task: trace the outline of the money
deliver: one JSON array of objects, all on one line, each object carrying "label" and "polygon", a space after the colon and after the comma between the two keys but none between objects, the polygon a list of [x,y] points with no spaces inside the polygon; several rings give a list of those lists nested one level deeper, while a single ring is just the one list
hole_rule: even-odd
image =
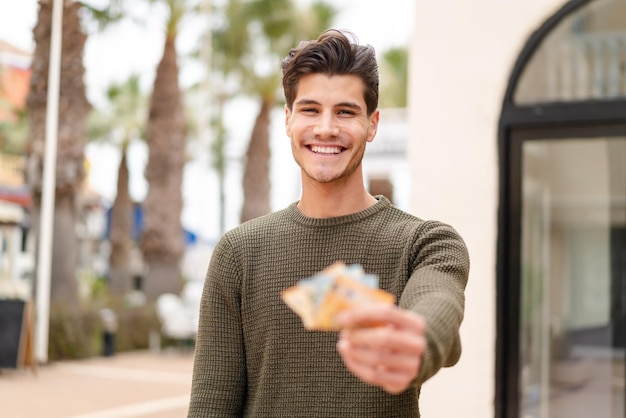
[{"label": "money", "polygon": [[378,287],[378,276],[371,274],[367,274],[359,264],[346,265],[344,262],[338,261],[313,276],[300,280],[297,284],[282,291],[281,298],[301,319],[304,327],[310,330],[340,330],[336,319],[340,313],[347,309],[374,303],[394,304],[396,299],[394,295],[383,290]]}]

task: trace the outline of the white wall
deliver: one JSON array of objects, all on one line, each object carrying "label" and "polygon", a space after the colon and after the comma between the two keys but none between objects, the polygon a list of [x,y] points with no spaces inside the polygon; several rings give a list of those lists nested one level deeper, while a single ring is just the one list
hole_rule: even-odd
[{"label": "white wall", "polygon": [[495,375],[495,282],[498,192],[497,127],[502,101],[510,73],[520,51],[531,33],[561,6],[566,0],[536,0],[516,1],[494,0],[451,0],[438,2],[417,0],[415,30],[411,47],[409,110],[409,157],[412,179],[411,212],[422,218],[440,220],[451,224],[460,232],[468,245],[471,261],[471,271],[466,294],[466,316],[462,327],[463,355],[456,367],[443,370],[424,385],[421,400],[422,416],[430,418],[471,417],[482,418],[494,417]]}]

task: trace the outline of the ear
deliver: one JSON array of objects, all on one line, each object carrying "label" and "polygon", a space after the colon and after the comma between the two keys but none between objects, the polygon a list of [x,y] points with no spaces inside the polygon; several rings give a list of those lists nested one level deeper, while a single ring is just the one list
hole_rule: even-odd
[{"label": "ear", "polygon": [[369,117],[369,123],[370,125],[368,131],[367,142],[372,142],[377,132],[377,128],[379,123],[380,112],[377,108]]},{"label": "ear", "polygon": [[288,137],[291,137],[290,122],[291,113],[287,105],[285,105],[285,127],[286,133]]}]

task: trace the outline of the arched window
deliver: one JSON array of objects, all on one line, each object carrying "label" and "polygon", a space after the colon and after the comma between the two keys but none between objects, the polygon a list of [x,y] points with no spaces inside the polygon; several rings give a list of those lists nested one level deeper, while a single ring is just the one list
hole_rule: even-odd
[{"label": "arched window", "polygon": [[514,66],[504,98],[499,129],[500,194],[497,283],[496,417],[501,418],[621,418],[625,417],[626,327],[626,0],[571,0],[531,35]]}]

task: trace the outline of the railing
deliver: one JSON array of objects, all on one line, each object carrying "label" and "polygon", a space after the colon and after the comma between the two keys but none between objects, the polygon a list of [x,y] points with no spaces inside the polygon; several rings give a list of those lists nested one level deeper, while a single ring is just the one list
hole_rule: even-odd
[{"label": "railing", "polygon": [[626,32],[621,33],[595,33],[573,36],[570,40],[559,45],[558,52],[547,66],[552,82],[548,84],[551,94],[555,97],[562,99],[603,99],[620,97],[626,97]]},{"label": "railing", "polygon": [[539,49],[530,63],[516,92],[516,102],[520,104],[543,102],[565,102],[626,97],[626,32],[571,33],[550,39]]}]

